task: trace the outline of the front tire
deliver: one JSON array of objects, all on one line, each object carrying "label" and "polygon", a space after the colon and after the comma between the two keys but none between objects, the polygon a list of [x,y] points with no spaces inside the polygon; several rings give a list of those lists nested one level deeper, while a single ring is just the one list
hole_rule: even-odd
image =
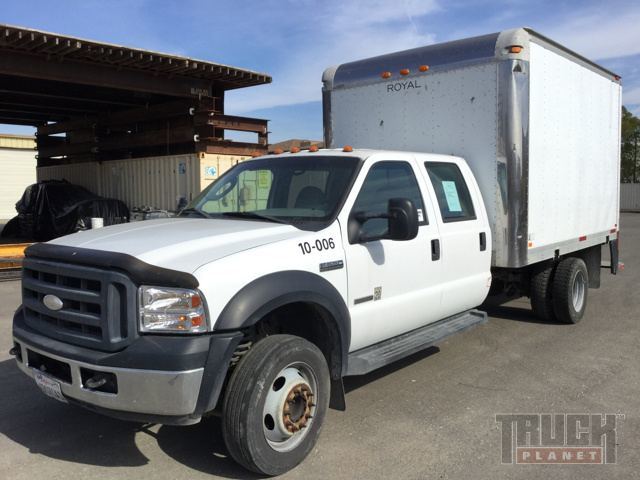
[{"label": "front tire", "polygon": [[552,293],[554,312],[556,317],[560,322],[572,324],[578,323],[582,318],[586,310],[588,291],[588,271],[585,263],[581,258],[569,257],[560,261],[556,268],[553,280],[553,293]]},{"label": "front tire", "polygon": [[316,346],[304,339],[289,335],[271,335],[256,343],[243,358],[232,374],[226,390],[223,405],[223,434],[225,443],[232,457],[245,468],[264,475],[277,475],[287,472],[305,459],[316,443],[329,404],[330,384],[329,372],[324,355]]}]

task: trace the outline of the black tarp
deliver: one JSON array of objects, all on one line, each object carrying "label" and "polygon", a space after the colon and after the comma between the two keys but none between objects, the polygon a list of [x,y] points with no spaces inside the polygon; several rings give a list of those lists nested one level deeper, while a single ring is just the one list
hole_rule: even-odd
[{"label": "black tarp", "polygon": [[100,197],[80,186],[64,181],[53,180],[37,183],[27,187],[22,197],[16,204],[16,209],[18,213],[18,236],[39,241],[45,241],[90,227],[92,217],[102,217],[105,226],[120,223],[127,222],[129,218],[129,211],[126,205],[119,200]]}]

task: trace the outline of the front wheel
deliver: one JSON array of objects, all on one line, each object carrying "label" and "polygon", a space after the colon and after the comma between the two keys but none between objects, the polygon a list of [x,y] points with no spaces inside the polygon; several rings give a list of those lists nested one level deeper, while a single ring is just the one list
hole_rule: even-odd
[{"label": "front wheel", "polygon": [[556,268],[553,280],[553,308],[557,319],[562,322],[575,324],[581,320],[586,310],[588,291],[588,271],[585,263],[581,258],[569,257],[560,261]]},{"label": "front wheel", "polygon": [[266,475],[279,475],[295,467],[307,456],[316,443],[329,402],[330,377],[325,358],[316,346],[302,338],[288,335],[269,336],[255,344],[244,357],[233,372],[226,390],[223,406],[223,434],[226,445],[232,457],[247,469]]}]

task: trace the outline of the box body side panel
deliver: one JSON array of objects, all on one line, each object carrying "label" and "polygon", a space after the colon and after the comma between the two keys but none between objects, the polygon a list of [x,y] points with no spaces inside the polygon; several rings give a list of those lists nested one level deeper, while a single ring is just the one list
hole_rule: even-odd
[{"label": "box body side panel", "polygon": [[468,162],[478,182],[494,235],[494,259],[507,255],[503,253],[506,232],[506,182],[502,192],[498,181],[497,140],[499,135],[498,88],[498,63],[492,61],[454,69],[441,70],[396,81],[362,84],[325,92],[325,112],[329,112],[324,122],[330,122],[331,147],[339,147],[346,144],[359,148],[367,148],[423,152],[460,156]]},{"label": "box body side panel", "polygon": [[582,248],[579,239],[585,236],[602,238],[618,225],[619,198],[620,134],[620,84],[536,43],[530,42],[530,124],[528,190],[528,263],[551,257],[557,245],[563,245],[563,253]]}]

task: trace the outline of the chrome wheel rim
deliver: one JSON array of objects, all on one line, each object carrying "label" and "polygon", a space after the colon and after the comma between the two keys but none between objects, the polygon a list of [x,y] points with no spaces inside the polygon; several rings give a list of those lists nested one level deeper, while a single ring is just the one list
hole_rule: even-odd
[{"label": "chrome wheel rim", "polygon": [[289,365],[280,371],[269,385],[262,416],[263,430],[267,443],[275,450],[281,452],[291,451],[297,447],[307,435],[313,423],[316,409],[315,400],[318,382],[312,369],[306,364],[302,362],[297,362]]},{"label": "chrome wheel rim", "polygon": [[572,298],[574,310],[578,312],[582,310],[584,304],[586,288],[586,280],[582,272],[578,272],[574,280],[572,288]]}]

